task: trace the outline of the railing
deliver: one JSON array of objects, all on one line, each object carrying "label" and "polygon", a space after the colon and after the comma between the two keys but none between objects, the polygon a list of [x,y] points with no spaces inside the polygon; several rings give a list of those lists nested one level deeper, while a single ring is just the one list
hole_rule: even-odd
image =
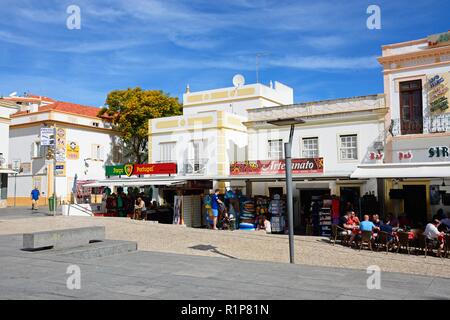
[{"label": "railing", "polygon": [[450,132],[450,114],[442,114],[440,115],[430,116],[424,117],[422,121],[418,120],[414,121],[406,121],[398,119],[391,119],[391,125],[389,130],[393,136],[406,135],[410,134],[433,133]]},{"label": "railing", "polygon": [[183,173],[186,174],[205,174],[206,170],[206,165],[208,161],[208,159],[189,159],[191,160],[186,160],[183,165]]}]

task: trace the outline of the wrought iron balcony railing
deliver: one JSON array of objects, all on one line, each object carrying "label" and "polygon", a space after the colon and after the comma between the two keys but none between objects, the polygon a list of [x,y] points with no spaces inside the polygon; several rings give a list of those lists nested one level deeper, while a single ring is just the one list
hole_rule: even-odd
[{"label": "wrought iron balcony railing", "polygon": [[393,136],[405,135],[412,134],[431,133],[435,133],[450,132],[450,114],[439,114],[441,115],[430,116],[424,117],[423,120],[409,121],[402,120],[397,118],[391,120],[391,125],[389,130]]}]

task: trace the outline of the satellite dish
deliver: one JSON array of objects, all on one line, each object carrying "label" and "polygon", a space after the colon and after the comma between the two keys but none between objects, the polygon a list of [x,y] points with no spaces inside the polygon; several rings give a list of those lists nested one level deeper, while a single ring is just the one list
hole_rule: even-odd
[{"label": "satellite dish", "polygon": [[12,92],[9,96],[9,97],[13,97],[17,96],[17,92]]},{"label": "satellite dish", "polygon": [[243,75],[239,74],[238,74],[233,77],[233,84],[235,87],[239,87],[244,85],[245,83],[245,79]]}]

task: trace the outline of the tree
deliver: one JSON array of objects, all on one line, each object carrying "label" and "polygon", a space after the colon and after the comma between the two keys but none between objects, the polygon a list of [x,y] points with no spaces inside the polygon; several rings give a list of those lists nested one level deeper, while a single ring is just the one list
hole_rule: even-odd
[{"label": "tree", "polygon": [[107,96],[105,107],[100,110],[99,116],[110,116],[115,129],[120,132],[124,145],[128,147],[132,156],[137,163],[143,163],[146,159],[145,155],[147,150],[148,140],[148,120],[156,118],[180,115],[182,112],[182,106],[176,97],[172,97],[160,90],[143,90],[139,87],[123,90],[115,90],[110,92]]}]

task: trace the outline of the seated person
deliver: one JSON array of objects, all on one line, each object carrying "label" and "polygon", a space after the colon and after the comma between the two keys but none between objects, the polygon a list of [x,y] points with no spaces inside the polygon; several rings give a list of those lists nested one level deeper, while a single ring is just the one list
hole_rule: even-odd
[{"label": "seated person", "polygon": [[347,212],[345,215],[340,218],[340,221],[339,226],[345,229],[345,231],[342,231],[342,235],[351,235],[352,233],[353,228],[354,230],[355,225],[352,219],[351,218],[351,212]]},{"label": "seated person", "polygon": [[384,223],[381,223],[379,229],[380,227],[380,231],[386,232],[388,235],[388,240],[390,241],[394,240],[393,230],[393,226],[389,224],[389,217],[386,217],[384,221]]},{"label": "seated person", "polygon": [[372,217],[372,221],[375,226],[379,228],[381,224],[381,219],[380,221],[379,216],[378,214],[374,214]]},{"label": "seated person", "polygon": [[433,222],[427,224],[427,225],[423,234],[427,237],[427,239],[433,243],[433,247],[437,247],[438,249],[438,255],[440,255],[440,253],[444,246],[444,233],[439,231],[438,228],[440,221],[436,219],[437,220],[433,220]]},{"label": "seated person", "polygon": [[360,224],[360,220],[359,219],[356,215],[354,211],[351,211],[350,214],[350,223],[354,225],[355,226],[359,225]]},{"label": "seated person", "polygon": [[387,218],[389,221],[389,223],[388,224],[394,228],[398,228],[399,227],[399,223],[398,219],[396,219],[392,213],[388,213]]},{"label": "seated person", "polygon": [[[372,232],[378,230],[379,230],[379,228],[375,226],[373,222],[369,220],[369,215],[364,215],[364,219],[359,225],[359,230],[362,231],[368,231]],[[353,242],[357,234],[353,234],[350,240],[350,244]]]}]

